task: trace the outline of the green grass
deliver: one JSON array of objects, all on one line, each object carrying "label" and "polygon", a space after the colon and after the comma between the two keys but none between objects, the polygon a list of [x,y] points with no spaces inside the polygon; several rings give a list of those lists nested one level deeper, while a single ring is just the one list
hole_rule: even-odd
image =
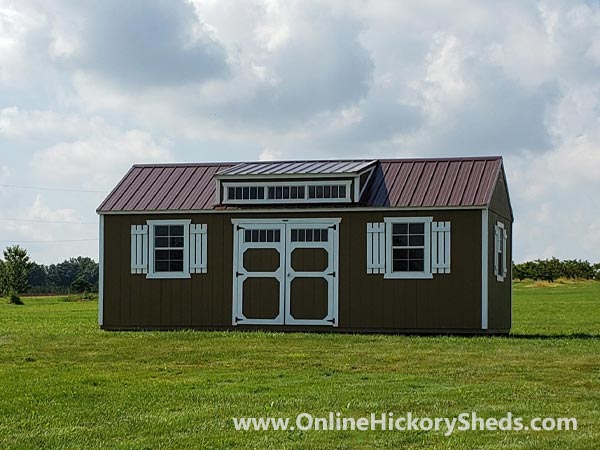
[{"label": "green grass", "polygon": [[[25,306],[0,304],[0,448],[347,448],[488,449],[505,448],[600,449],[600,282],[584,282],[538,288],[530,283],[515,283],[514,337],[434,337],[316,334],[164,332],[102,332],[96,327],[96,302],[69,302],[62,298],[24,298]],[[294,417],[301,412],[323,415],[334,410],[357,418],[370,413],[394,412],[396,416],[409,412],[435,417],[449,417],[474,410],[481,417],[502,417],[509,411],[528,420],[534,417],[577,417],[579,430],[563,432],[456,432],[448,438],[440,432],[358,431],[235,432],[232,416]]]}]

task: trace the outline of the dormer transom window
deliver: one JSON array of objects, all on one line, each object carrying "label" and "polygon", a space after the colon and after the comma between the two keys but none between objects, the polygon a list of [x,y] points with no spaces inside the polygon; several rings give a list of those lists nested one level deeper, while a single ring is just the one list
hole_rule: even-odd
[{"label": "dormer transom window", "polygon": [[223,196],[222,203],[227,204],[254,203],[340,203],[351,202],[352,180],[342,180],[325,181],[279,182],[223,182]]}]

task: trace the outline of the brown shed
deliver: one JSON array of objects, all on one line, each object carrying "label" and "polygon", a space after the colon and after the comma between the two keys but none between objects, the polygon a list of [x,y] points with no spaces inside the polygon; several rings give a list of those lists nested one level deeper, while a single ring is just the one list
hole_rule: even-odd
[{"label": "brown shed", "polygon": [[100,283],[99,324],[105,330],[162,329],[194,328],[211,330],[262,329],[289,331],[310,331],[436,333],[507,333],[511,327],[511,299],[512,213],[501,156],[437,159],[343,160],[135,165],[98,208],[100,216]]}]

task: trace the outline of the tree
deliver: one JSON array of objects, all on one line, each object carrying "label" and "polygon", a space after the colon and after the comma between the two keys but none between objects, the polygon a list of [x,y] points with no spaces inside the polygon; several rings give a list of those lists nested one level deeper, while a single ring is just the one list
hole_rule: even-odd
[{"label": "tree", "polygon": [[71,288],[72,292],[82,293],[91,291],[93,287],[92,283],[91,283],[87,280],[81,277],[79,277],[71,283]]},{"label": "tree", "polygon": [[4,249],[4,261],[0,266],[0,290],[5,295],[12,293],[22,293],[27,291],[28,287],[28,278],[32,265],[30,258],[26,250],[17,245]]}]

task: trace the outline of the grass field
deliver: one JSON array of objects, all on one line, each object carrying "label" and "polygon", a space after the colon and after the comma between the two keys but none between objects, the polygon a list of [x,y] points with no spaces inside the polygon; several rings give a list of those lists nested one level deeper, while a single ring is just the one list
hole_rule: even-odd
[{"label": "grass field", "polygon": [[[25,306],[0,304],[0,448],[341,448],[494,449],[600,449],[600,282],[581,282],[548,286],[516,282],[513,337],[428,337],[361,335],[171,332],[101,332],[96,325],[96,302],[68,302],[61,298],[25,298]],[[398,416],[407,412],[434,417],[448,417],[475,410],[480,417],[504,417],[508,411],[529,421],[533,417],[577,417],[578,431],[546,432],[462,431],[445,438],[442,432],[356,431],[235,432],[232,416],[294,417],[302,411],[321,416],[331,411],[354,417],[391,411]]]}]

